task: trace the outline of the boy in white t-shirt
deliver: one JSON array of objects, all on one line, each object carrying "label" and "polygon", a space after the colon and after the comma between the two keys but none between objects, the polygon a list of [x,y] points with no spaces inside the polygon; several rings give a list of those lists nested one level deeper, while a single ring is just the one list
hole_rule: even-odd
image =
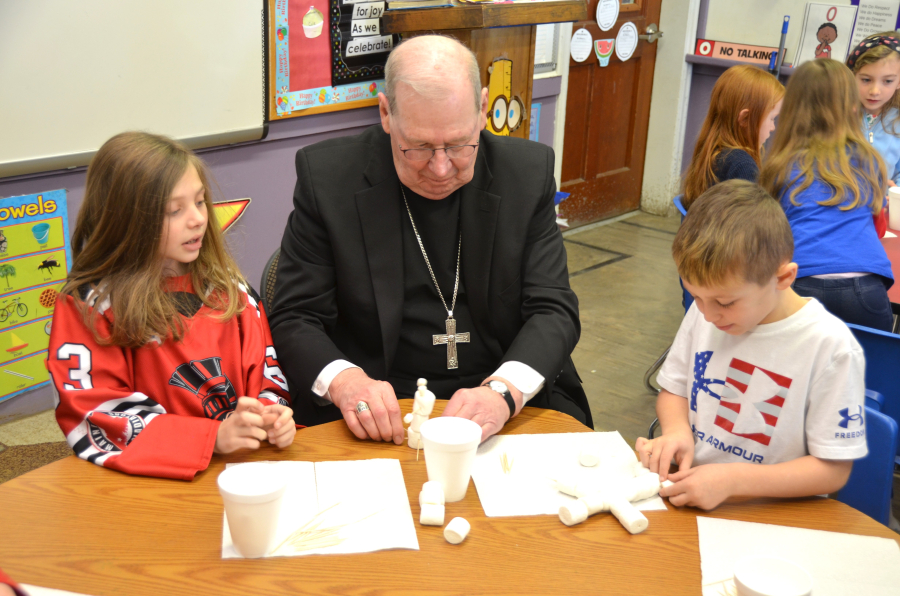
[{"label": "boy in white t-shirt", "polygon": [[[799,268],[791,259],[794,239],[781,206],[758,185],[733,179],[710,188],[692,206],[676,236],[672,251],[685,288],[694,298],[658,377],[661,390],[656,407],[663,435],[653,440],[639,439],[636,446],[643,464],[675,484],[660,491],[674,505],[713,509],[730,496],[799,497],[837,492],[847,481],[854,460],[867,455],[864,410],[864,354],[849,329],[814,299],[801,298],[791,287]],[[680,470],[669,475],[669,464],[674,459]]]}]

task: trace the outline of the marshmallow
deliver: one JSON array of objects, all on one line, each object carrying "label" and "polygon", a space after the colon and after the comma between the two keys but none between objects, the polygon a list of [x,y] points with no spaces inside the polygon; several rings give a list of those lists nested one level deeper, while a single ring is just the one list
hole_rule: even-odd
[{"label": "marshmallow", "polygon": [[583,447],[579,455],[579,462],[582,466],[589,467],[593,467],[598,465],[600,461],[600,453],[598,448],[593,445]]},{"label": "marshmallow", "polygon": [[561,521],[568,526],[576,525],[585,521],[588,517],[597,513],[610,510],[609,498],[604,492],[594,492],[579,498],[577,501],[561,506],[558,513]]},{"label": "marshmallow", "polygon": [[414,415],[411,413],[409,413],[404,416],[403,421],[403,422],[408,425],[412,422]]},{"label": "marshmallow", "polygon": [[444,530],[444,536],[447,541],[452,544],[460,544],[467,536],[470,530],[470,525],[468,521],[461,517],[456,517],[450,521]]},{"label": "marshmallow", "polygon": [[632,472],[632,476],[636,477],[647,474],[651,474],[649,468],[643,466],[640,461],[635,461],[630,464],[630,471]]},{"label": "marshmallow", "polygon": [[442,526],[444,522],[445,509],[443,505],[427,504],[421,505],[420,520],[420,525],[427,525]]},{"label": "marshmallow", "polygon": [[408,430],[408,446],[413,449],[421,449],[422,447],[421,439],[420,434],[411,430]]},{"label": "marshmallow", "polygon": [[445,501],[444,493],[442,487],[438,482],[431,481],[425,483],[419,495],[419,504],[423,505],[427,504],[444,505]]},{"label": "marshmallow", "polygon": [[423,387],[427,386],[427,380],[424,378],[419,378],[417,381],[417,387]]},{"label": "marshmallow", "polygon": [[643,500],[657,495],[660,487],[659,475],[654,473],[649,473],[634,478],[624,483],[622,490],[624,499],[631,502]]},{"label": "marshmallow", "polygon": [[429,417],[423,415],[415,414],[412,419],[409,429],[414,432],[419,433],[422,425]]},{"label": "marshmallow", "polygon": [[632,534],[636,534],[642,532],[648,527],[649,523],[646,517],[629,502],[623,499],[616,499],[610,503],[610,509],[614,516],[618,519],[625,529]]}]

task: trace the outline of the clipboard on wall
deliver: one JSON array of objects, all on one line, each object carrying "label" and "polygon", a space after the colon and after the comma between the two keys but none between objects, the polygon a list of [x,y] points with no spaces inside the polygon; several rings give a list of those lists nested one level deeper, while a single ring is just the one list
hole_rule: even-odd
[{"label": "clipboard on wall", "polygon": [[377,94],[384,91],[384,64],[397,36],[379,34],[384,7],[384,2],[359,2],[347,0],[268,0],[267,47],[267,113],[270,121],[320,113],[377,105]]}]

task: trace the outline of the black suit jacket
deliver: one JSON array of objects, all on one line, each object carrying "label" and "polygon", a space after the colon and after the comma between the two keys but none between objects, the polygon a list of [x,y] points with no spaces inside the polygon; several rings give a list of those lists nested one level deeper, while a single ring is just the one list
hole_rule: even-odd
[{"label": "black suit jacket", "polygon": [[[342,417],[336,407],[316,405],[311,388],[322,369],[334,360],[345,359],[361,367],[371,378],[386,380],[398,343],[404,296],[401,226],[406,217],[388,135],[377,124],[359,135],[328,140],[299,150],[296,155],[297,182],[294,194],[294,208],[284,232],[270,321],[281,368],[288,378],[298,423],[314,424]],[[482,334],[497,359],[486,367],[493,370],[504,361],[515,360],[529,365],[546,378],[544,391],[551,392],[555,382],[571,386],[564,391],[575,398],[590,420],[590,411],[569,357],[580,336],[577,298],[569,286],[565,248],[554,217],[554,152],[542,144],[482,132],[473,179],[460,190],[460,222],[462,237],[461,270],[475,327],[471,332]],[[556,381],[565,366],[567,375]]]}]

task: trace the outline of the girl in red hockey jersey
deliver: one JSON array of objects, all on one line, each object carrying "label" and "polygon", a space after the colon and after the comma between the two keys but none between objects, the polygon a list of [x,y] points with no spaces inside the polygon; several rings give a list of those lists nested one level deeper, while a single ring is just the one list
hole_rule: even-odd
[{"label": "girl in red hockey jersey", "polygon": [[263,440],[282,448],[292,444],[295,432],[286,380],[278,365],[266,317],[257,295],[244,280],[227,250],[213,210],[204,164],[182,143],[147,133],[129,132],[115,136],[102,146],[88,168],[85,197],[72,239],[74,264],[54,310],[47,366],[59,397],[56,419],[78,457],[127,473],[189,480],[207,467],[212,454],[257,448]]}]

